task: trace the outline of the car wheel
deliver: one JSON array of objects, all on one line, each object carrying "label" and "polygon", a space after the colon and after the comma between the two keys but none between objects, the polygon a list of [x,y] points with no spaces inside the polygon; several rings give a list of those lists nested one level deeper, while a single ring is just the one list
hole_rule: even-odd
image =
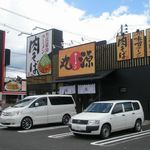
[{"label": "car wheel", "polygon": [[73,135],[77,137],[81,136],[81,135],[77,133],[73,133]]},{"label": "car wheel", "polygon": [[62,123],[65,125],[69,123],[70,117],[71,119],[70,115],[66,114],[67,115],[64,115],[62,119]]},{"label": "car wheel", "polygon": [[109,125],[108,124],[104,124],[101,129],[101,131],[100,135],[102,139],[105,139],[109,137],[110,135],[111,130]]},{"label": "car wheel", "polygon": [[136,132],[140,132],[142,129],[142,125],[141,120],[136,120],[134,130]]},{"label": "car wheel", "polygon": [[33,125],[32,119],[30,117],[26,117],[22,119],[21,124],[21,128],[25,130],[31,129]]}]

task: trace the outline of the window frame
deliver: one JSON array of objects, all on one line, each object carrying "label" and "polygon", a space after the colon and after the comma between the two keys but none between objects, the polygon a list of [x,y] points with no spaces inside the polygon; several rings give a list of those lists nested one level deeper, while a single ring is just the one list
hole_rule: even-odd
[{"label": "window frame", "polygon": [[[38,107],[47,106],[48,105],[48,101],[47,97],[41,97],[37,99],[29,106],[29,108],[33,108]],[[45,99],[47,102],[46,101],[45,105],[40,105],[41,104],[37,101],[43,100],[41,99]],[[37,107],[36,104],[37,102],[39,105]]]},{"label": "window frame", "polygon": [[[48,98],[50,103],[52,106],[63,105],[70,105],[74,104],[73,98],[71,97],[63,97],[65,96],[61,97],[59,96],[55,96],[53,97],[49,96]],[[68,100],[65,99],[70,99]],[[56,100],[57,100],[57,101],[56,102]]]},{"label": "window frame", "polygon": [[[130,112],[134,110],[133,107],[132,102],[125,102],[123,103],[124,111],[125,112]],[[133,109],[128,110],[129,108],[124,107],[127,105],[125,104],[130,104],[131,107],[129,107]]]},{"label": "window frame", "polygon": [[[113,108],[111,114],[115,114],[124,113],[124,110],[123,103],[116,103]],[[121,105],[122,107],[122,111],[114,111],[114,110],[117,105]]]}]

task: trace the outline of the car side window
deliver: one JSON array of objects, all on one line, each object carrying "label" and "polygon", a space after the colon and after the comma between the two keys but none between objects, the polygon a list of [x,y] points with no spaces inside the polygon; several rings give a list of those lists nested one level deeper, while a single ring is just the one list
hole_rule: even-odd
[{"label": "car side window", "polygon": [[131,103],[133,104],[134,111],[135,110],[139,110],[140,108],[139,104],[136,102]]},{"label": "car side window", "polygon": [[112,111],[112,114],[120,113],[123,112],[122,103],[117,103],[114,107]]},{"label": "car side window", "polygon": [[47,104],[47,97],[43,97],[41,98],[40,98],[37,100],[32,104],[31,103],[30,109],[31,107],[35,107],[46,106]]},{"label": "car side window", "polygon": [[49,97],[49,98],[51,105],[66,105],[73,104],[74,103],[71,97]]},{"label": "car side window", "polygon": [[122,104],[124,105],[125,112],[132,111],[133,110],[132,105],[132,103],[130,102],[126,102]]}]

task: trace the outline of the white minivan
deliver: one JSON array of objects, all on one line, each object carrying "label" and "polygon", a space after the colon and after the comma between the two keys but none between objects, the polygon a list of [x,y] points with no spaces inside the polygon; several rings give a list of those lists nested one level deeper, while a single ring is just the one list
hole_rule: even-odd
[{"label": "white minivan", "polygon": [[128,129],[133,128],[136,132],[141,131],[143,120],[144,122],[144,116],[143,109],[139,101],[137,100],[113,100],[109,101],[101,101],[92,103],[87,109],[83,112],[74,116],[72,116],[69,122],[69,126],[74,135],[85,134],[95,135],[99,135],[103,138],[108,138],[112,132]]},{"label": "white minivan", "polygon": [[62,122],[63,124],[67,124],[69,121],[71,117],[71,116],[76,114],[75,105],[75,103],[73,97],[70,95],[37,95],[35,96],[28,96],[14,105],[3,110],[0,117],[0,122],[3,126],[10,127],[20,127],[23,129],[30,129],[33,125],[46,124],[51,123]]}]

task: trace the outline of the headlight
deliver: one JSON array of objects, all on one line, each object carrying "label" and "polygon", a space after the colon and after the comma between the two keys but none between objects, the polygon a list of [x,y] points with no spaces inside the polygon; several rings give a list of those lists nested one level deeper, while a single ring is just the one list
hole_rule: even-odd
[{"label": "headlight", "polygon": [[21,114],[21,112],[19,111],[13,111],[15,112],[11,112],[7,115],[10,116],[16,116]]},{"label": "headlight", "polygon": [[15,114],[13,115],[20,115],[21,113],[21,111],[17,111],[13,113]]},{"label": "headlight", "polygon": [[89,120],[88,123],[88,125],[99,125],[100,123],[100,121],[98,120]]},{"label": "headlight", "polygon": [[16,116],[21,114],[23,112],[19,111],[15,111],[11,112],[3,111],[1,115],[4,116]]}]

